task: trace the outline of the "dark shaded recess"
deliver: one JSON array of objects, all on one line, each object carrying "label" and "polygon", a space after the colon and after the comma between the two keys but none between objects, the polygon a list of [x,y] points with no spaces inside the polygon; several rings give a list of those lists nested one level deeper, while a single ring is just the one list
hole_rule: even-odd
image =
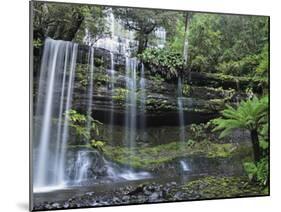
[{"label": "dark shaded recess", "polygon": [[[138,113],[135,118],[136,120],[136,127],[140,129],[144,120],[146,127],[155,127],[168,126],[166,125],[173,126],[179,126],[180,124],[179,115],[177,111],[172,112],[168,112],[156,113],[149,112],[145,113],[144,117],[146,118],[142,119],[142,113]],[[190,111],[185,111],[183,115],[184,120],[186,125],[196,123],[194,124],[205,123],[209,121],[209,120],[219,116],[219,114],[217,113],[196,112]],[[105,124],[110,124],[110,120],[111,112],[107,110],[101,110],[93,109],[91,114],[94,114],[94,118]],[[126,112],[113,111],[113,117],[114,115],[113,123],[114,125],[125,126]],[[77,110],[82,112],[85,111],[85,108],[76,108]]]}]

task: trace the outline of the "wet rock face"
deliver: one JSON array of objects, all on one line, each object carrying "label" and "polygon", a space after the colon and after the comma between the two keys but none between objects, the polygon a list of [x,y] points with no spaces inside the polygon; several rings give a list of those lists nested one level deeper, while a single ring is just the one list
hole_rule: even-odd
[{"label": "wet rock face", "polygon": [[95,150],[83,149],[69,148],[67,152],[67,158],[66,163],[68,180],[70,181],[89,180],[97,179],[97,178],[106,176],[107,172],[105,171],[107,171],[104,158],[101,154],[101,153]]},{"label": "wet rock face", "polygon": [[[139,120],[138,116],[144,116],[148,123],[152,126],[158,123],[162,123],[162,125],[178,125],[178,110],[179,112],[178,103],[177,85],[173,83],[169,83],[162,81],[154,81],[147,76],[145,80],[145,90],[142,90],[138,87],[136,91],[137,120]],[[111,80],[110,75],[105,69],[96,68],[94,72],[94,83],[92,107],[93,113],[95,117],[104,123],[109,123],[110,118],[108,114],[114,113],[114,121],[118,122],[114,124],[122,125],[126,115],[126,99],[130,92],[126,87],[126,77],[122,72],[116,71],[114,81]],[[219,112],[223,109],[226,103],[232,101],[231,98],[235,91],[233,90],[227,90],[205,87],[201,87],[188,85],[184,85],[182,98],[183,106],[183,115],[187,124],[205,122],[217,116]],[[74,92],[73,106],[80,111],[85,111],[88,105],[88,95],[86,87],[82,87],[77,81]],[[139,85],[140,77],[137,77],[137,87]],[[142,96],[145,91],[145,100]]]},{"label": "wet rock face", "polygon": [[[250,83],[256,83],[245,80],[238,82],[233,79],[221,79],[220,77],[201,73],[189,73],[183,85],[181,100],[183,104],[183,115],[186,124],[207,122],[209,120],[216,117],[226,104],[233,104],[248,96],[242,91]],[[108,50],[94,47],[94,75],[92,100],[92,112],[97,119],[104,123],[109,123],[110,119],[109,114],[114,113],[114,124],[123,125],[125,120],[127,103],[126,102],[127,94],[130,92],[126,86],[128,80],[125,74],[126,58],[118,53],[113,53],[114,73],[114,78],[113,80],[110,71],[112,54]],[[137,67],[136,86],[137,123],[140,119],[139,116],[144,116],[147,122],[151,126],[160,125],[179,125],[178,87],[177,82],[167,82],[163,79],[150,75],[149,70],[145,70],[145,83],[144,90],[140,89],[141,74],[140,73],[140,67]],[[89,46],[79,45],[78,51],[74,94],[73,99],[73,108],[85,113],[88,106],[88,98],[87,83],[89,68]],[[144,92],[145,99],[141,96]],[[36,86],[36,82],[34,89],[36,94]],[[142,124],[136,123],[140,126]]]},{"label": "wet rock face", "polygon": [[[111,68],[111,55],[110,51],[102,48],[94,47],[94,58],[95,66],[97,66],[97,67],[101,65],[106,68],[109,69]],[[90,47],[85,45],[79,45],[78,51],[78,55],[77,62],[83,64],[88,64],[89,62],[89,53]],[[113,53],[113,60],[115,67],[118,70],[124,69],[126,62],[124,55],[117,53]]]}]

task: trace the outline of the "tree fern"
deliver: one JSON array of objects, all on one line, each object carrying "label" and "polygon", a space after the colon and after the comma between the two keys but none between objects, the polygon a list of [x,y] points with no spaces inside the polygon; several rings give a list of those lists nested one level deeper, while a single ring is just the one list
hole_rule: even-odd
[{"label": "tree fern", "polygon": [[268,122],[268,96],[266,96],[260,99],[256,97],[250,100],[244,101],[243,100],[237,108],[233,107],[234,106],[227,105],[225,110],[222,113],[222,117],[213,120],[213,122],[216,126],[212,131],[221,131],[220,138],[224,137],[230,134],[233,130],[238,128],[245,129],[249,130],[251,134],[251,137],[254,149],[255,156],[255,160],[259,160],[260,156],[259,149],[258,131],[260,127]]}]

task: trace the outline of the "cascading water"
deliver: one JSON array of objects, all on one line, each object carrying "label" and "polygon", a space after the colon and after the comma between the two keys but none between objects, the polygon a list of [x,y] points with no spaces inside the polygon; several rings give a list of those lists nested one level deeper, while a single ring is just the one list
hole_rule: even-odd
[{"label": "cascading water", "polygon": [[[183,92],[182,85],[182,79],[180,76],[178,79],[178,106],[179,116],[180,134],[180,140],[181,142],[185,142],[186,138],[185,132],[185,128],[184,109],[184,103],[182,93]],[[186,16],[186,22],[184,38],[183,55],[184,64],[185,68],[187,66],[188,58],[188,25],[187,27],[188,21],[188,16]],[[183,172],[188,171],[189,171],[189,167],[187,163],[186,162],[182,160],[180,163]]]},{"label": "cascading water", "polygon": [[[66,186],[79,184],[83,181],[96,179],[94,175],[88,173],[93,172],[94,161],[99,161],[99,166],[103,165],[107,173],[107,178],[133,180],[147,178],[151,175],[147,172],[135,171],[129,168],[122,168],[110,162],[106,161],[98,151],[87,152],[87,150],[69,150],[68,143],[69,137],[69,121],[67,113],[72,107],[76,65],[78,52],[78,44],[70,42],[53,40],[48,37],[45,41],[40,73],[37,96],[37,101],[35,105],[34,136],[35,145],[33,163],[34,161],[34,191],[44,190],[44,188],[60,188]],[[111,80],[108,86],[114,96],[115,81],[114,58],[115,54],[123,54],[126,59],[126,90],[128,91],[126,101],[125,134],[124,141],[131,151],[133,157],[136,144],[137,114],[137,89],[140,89],[141,109],[141,128],[145,129],[145,121],[144,117],[145,109],[145,81],[144,66],[141,64],[140,82],[137,81],[137,70],[140,64],[136,58],[129,57],[134,47],[131,46],[136,42],[133,38],[135,34],[131,31],[119,30],[120,24],[114,19],[114,15],[111,13],[108,20],[111,25],[111,37],[104,38],[95,43],[91,43],[91,37],[85,37],[84,41],[89,45],[88,62],[89,67],[87,75],[88,81],[86,90],[87,102],[86,114],[88,118],[86,124],[87,131],[90,133],[91,129],[91,121],[89,117],[92,116],[94,80],[94,48],[98,47],[103,48],[109,51],[111,58],[111,66],[108,74]],[[113,132],[114,124],[114,101],[111,102],[110,123],[110,127]],[[69,162],[71,158],[75,158],[75,161]],[[109,140],[113,141],[113,137]]]},{"label": "cascading water", "polygon": [[140,85],[141,97],[140,95],[141,103],[140,107],[141,109],[141,115],[140,126],[142,133],[142,140],[145,141],[146,141],[146,130],[145,132],[146,124],[146,120],[145,116],[146,108],[146,87],[145,89],[146,83],[145,79],[144,66],[142,62],[141,66]]},{"label": "cascading water", "polygon": [[185,141],[185,129],[184,112],[184,104],[182,94],[182,84],[181,77],[179,77],[178,80],[178,96],[177,101],[178,107],[179,119],[180,135],[180,141],[183,142]]},{"label": "cascading water", "polygon": [[92,47],[90,48],[89,49],[89,65],[90,63],[89,70],[89,74],[88,97],[88,101],[87,118],[87,130],[90,136],[91,128],[91,119],[92,107],[92,103],[93,85],[94,67],[94,48]]},{"label": "cascading water", "polygon": [[126,106],[125,127],[125,141],[126,145],[133,149],[135,145],[136,135],[135,131],[136,129],[136,74],[137,62],[136,58],[132,58],[126,57],[126,87],[128,91],[126,97],[126,103],[125,101]]},{"label": "cascading water", "polygon": [[79,184],[80,183],[84,180],[87,180],[88,178],[88,171],[89,169],[92,165],[90,159],[89,161],[88,152],[86,151],[78,151],[77,156],[75,163],[75,176],[74,181]]},{"label": "cascading water", "polygon": [[[110,80],[110,85],[111,95],[113,98],[114,93],[114,89],[115,87],[114,85],[115,81],[115,77],[114,62],[114,56],[113,52],[110,52],[111,60],[111,69],[109,70]],[[110,118],[109,131],[109,139],[112,144],[114,138],[113,137],[113,133],[114,117],[114,100],[112,97],[111,102]]]},{"label": "cascading water", "polygon": [[[178,105],[179,121],[180,135],[180,142],[185,142],[186,140],[185,126],[184,113],[184,103],[182,93],[182,84],[181,77],[179,77],[178,80],[178,97],[177,101]],[[180,162],[180,166],[182,170],[182,174],[187,171],[190,171],[188,164],[188,163],[182,160]]]},{"label": "cascading water", "polygon": [[[38,100],[36,106],[36,117],[39,119],[35,121],[34,136],[38,150],[33,154],[35,155],[34,162],[35,162],[34,181],[35,187],[40,187],[56,185],[62,185],[64,181],[65,149],[68,136],[68,121],[65,115],[63,118],[63,113],[71,108],[73,87],[78,45],[73,43],[62,41],[57,41],[50,39],[46,39],[45,43],[39,82],[39,89],[37,94]],[[53,151],[53,146],[56,146],[55,151]],[[54,120],[57,120],[57,124],[54,124]],[[51,142],[54,139],[56,143]],[[59,109],[57,105],[59,101]]]},{"label": "cascading water", "polygon": [[181,160],[180,163],[181,167],[184,172],[190,171],[190,168],[187,162],[183,160]]},{"label": "cascading water", "polygon": [[166,32],[165,28],[161,27],[160,27],[156,29],[154,35],[155,33],[155,35],[157,39],[157,47],[162,48],[166,47],[165,46],[166,40]]}]

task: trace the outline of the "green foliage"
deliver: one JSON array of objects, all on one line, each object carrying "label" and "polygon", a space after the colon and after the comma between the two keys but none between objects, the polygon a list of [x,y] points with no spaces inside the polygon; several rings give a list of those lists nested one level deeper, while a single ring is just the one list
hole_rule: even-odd
[{"label": "green foliage", "polygon": [[189,139],[187,142],[187,146],[192,147],[195,145],[196,141]]},{"label": "green foliage", "polygon": [[188,60],[189,62],[189,66],[191,70],[208,72],[212,72],[218,61],[218,58],[221,51],[220,39],[221,37],[221,32],[217,29],[219,25],[220,15],[206,14],[195,14],[191,20],[188,37],[189,43],[189,56]]},{"label": "green foliage", "polygon": [[87,73],[89,73],[89,65],[87,64],[77,64],[76,67],[76,73],[75,75],[76,79],[83,88],[86,88],[87,86],[89,81],[88,78],[89,77]]},{"label": "green foliage", "polygon": [[176,52],[180,53],[182,56],[183,51],[183,47],[185,36],[185,32],[184,27],[185,29],[183,18],[182,18],[178,17],[180,18],[176,21],[176,28],[174,36],[171,39],[169,43],[169,48]]},{"label": "green foliage", "polygon": [[105,18],[107,11],[101,6],[84,5],[68,4],[37,2],[33,2],[34,20],[33,18],[34,33],[34,37],[36,41],[39,37],[42,41],[46,37],[50,37],[54,39],[68,40],[70,41],[74,40],[77,42],[81,42],[85,34],[86,27],[94,40],[99,38],[108,34],[108,30],[106,26],[106,22]]},{"label": "green foliage", "polygon": [[200,142],[205,140],[208,139],[209,134],[210,130],[212,127],[212,122],[206,122],[208,123],[192,124],[190,126],[190,134],[195,141]]},{"label": "green foliage", "polygon": [[88,33],[88,42],[90,42],[95,43],[97,40],[102,38],[111,36],[109,27],[108,26],[105,18],[108,13],[107,9],[101,6],[91,6],[85,7],[85,5],[82,9],[82,13],[84,17],[84,19],[75,37],[75,41],[78,42],[82,43],[83,40],[86,34],[85,33],[85,29],[87,29]]},{"label": "green foliage", "polygon": [[177,20],[179,14],[178,12],[158,10],[145,9],[131,8],[114,8],[113,10],[115,17],[119,19],[125,28],[131,31],[132,29],[135,33],[135,38],[138,42],[137,54],[140,54],[148,47],[149,41],[155,37],[153,33],[157,28],[164,27],[168,33],[168,35],[174,33],[174,24]]},{"label": "green foliage", "polygon": [[268,45],[269,44],[266,44],[263,49],[260,55],[259,56],[259,60],[260,60],[259,64],[256,69],[256,76],[268,77],[269,65]]},{"label": "green foliage", "polygon": [[189,68],[194,71],[209,72],[219,72],[236,76],[255,76],[257,72],[261,74],[259,76],[267,77],[265,73],[268,69],[268,50],[268,18],[264,17],[255,17],[230,15],[208,14],[195,14],[192,18],[190,22],[188,37],[189,43]]},{"label": "green foliage", "polygon": [[86,116],[79,113],[75,110],[71,109],[71,110],[66,111],[66,113],[65,113],[69,121],[73,123],[82,123],[86,122]]},{"label": "green foliage", "polygon": [[113,100],[120,101],[125,101],[127,96],[129,92],[129,90],[122,88],[117,88],[115,89],[114,90],[114,94],[112,98]]},{"label": "green foliage", "polygon": [[227,62],[225,61],[219,64],[217,70],[218,68],[218,71],[223,73],[223,74],[236,76],[249,75],[250,73],[254,73],[256,68],[259,64],[259,62],[260,58],[256,55],[247,55],[240,60],[236,61],[231,60]]},{"label": "green foliage", "polygon": [[223,177],[207,176],[209,177],[204,177],[194,180],[188,181],[183,187],[185,192],[192,197],[196,193],[199,199],[203,199],[233,197],[253,196],[262,195],[268,195],[268,191],[261,187],[256,185],[247,183],[247,179],[244,177]]},{"label": "green foliage", "polygon": [[102,152],[104,151],[105,142],[97,140],[91,140],[91,147],[92,147]]},{"label": "green foliage", "polygon": [[[102,124],[102,123],[97,120],[96,120],[89,116],[84,115],[76,111],[76,110],[71,109],[65,112],[65,117],[66,115],[68,122],[69,120],[69,125],[73,131],[75,136],[77,136],[76,144],[77,143],[88,143],[88,142],[92,137],[93,136],[99,136],[99,129]],[[90,129],[86,126],[89,124],[90,125]]]},{"label": "green foliage", "polygon": [[220,138],[225,136],[229,134],[233,129],[239,128],[251,130],[256,130],[265,123],[267,123],[268,109],[268,97],[266,96],[260,99],[255,97],[251,100],[243,101],[240,104],[236,109],[228,104],[227,107],[222,113],[222,118],[213,119],[213,123],[217,126],[212,131],[221,131]]},{"label": "green foliage", "polygon": [[262,150],[266,153],[267,153],[269,145],[269,127],[268,123],[266,123],[262,125],[259,130],[260,130],[260,137],[259,144]]},{"label": "green foliage", "polygon": [[39,38],[33,40],[33,44],[34,48],[40,48],[43,44],[42,40]]},{"label": "green foliage", "polygon": [[186,84],[183,85],[182,93],[184,96],[188,96],[189,95],[191,90],[190,85]]},{"label": "green foliage", "polygon": [[269,169],[268,168],[268,158],[266,157],[257,162],[256,164],[252,162],[248,162],[244,163],[244,169],[247,174],[250,181],[256,181],[260,183],[260,184],[264,186],[268,184]]},{"label": "green foliage", "polygon": [[171,50],[166,48],[164,49],[150,48],[145,50],[142,54],[138,55],[141,60],[148,66],[149,66],[152,71],[159,74],[164,77],[168,79],[170,79],[179,75],[178,70],[181,69],[184,63],[182,56],[179,53],[171,51]]}]

